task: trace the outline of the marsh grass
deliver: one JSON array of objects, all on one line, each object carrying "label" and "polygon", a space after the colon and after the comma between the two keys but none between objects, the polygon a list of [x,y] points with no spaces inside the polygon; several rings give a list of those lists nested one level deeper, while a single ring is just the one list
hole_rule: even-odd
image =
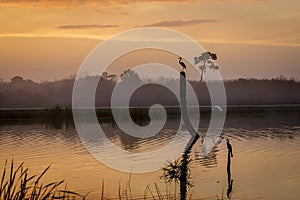
[{"label": "marsh grass", "polygon": [[216,196],[217,200],[224,200],[225,199],[224,194],[224,189],[219,197],[216,193]]},{"label": "marsh grass", "polygon": [[[63,180],[55,182],[46,183],[42,183],[42,179],[51,166],[49,166],[39,175],[29,175],[28,168],[24,167],[24,162],[16,166],[12,160],[9,165],[6,160],[3,171],[1,176],[0,189],[0,200],[54,200],[54,199],[71,200],[80,199],[85,200],[88,194],[84,195],[84,196],[72,191],[67,190],[64,184]],[[133,200],[137,199],[152,200],[176,200],[181,198],[178,190],[177,183],[175,183],[175,188],[171,186],[170,182],[165,181],[165,188],[157,183],[150,184],[146,186],[144,191],[144,195],[139,197],[133,197],[132,192],[131,184],[132,178],[130,172],[128,180],[124,186],[121,186],[121,180],[119,181],[118,194],[118,200]],[[105,184],[103,179],[102,184],[100,198],[102,200],[109,200],[110,198],[105,197]],[[224,200],[223,192],[220,198],[217,194],[216,196],[218,200]],[[192,200],[192,191],[186,199]]]},{"label": "marsh grass", "polygon": [[[180,192],[179,190],[178,192],[178,187],[176,183],[174,183],[174,186],[172,190],[170,186],[170,183],[166,182],[165,183],[165,188],[161,187],[160,185],[156,183],[147,185],[144,191],[144,195],[143,199],[146,200],[150,199],[153,200],[177,200],[181,199]],[[192,191],[190,191],[190,194],[184,199],[192,199]]]},{"label": "marsh grass", "polygon": [[[118,200],[135,200],[139,199],[150,200],[175,200],[180,199],[179,192],[178,193],[177,188],[175,185],[175,190],[170,189],[170,184],[167,182],[165,182],[165,188],[160,185],[157,183],[149,184],[145,187],[143,196],[134,196],[132,190],[131,185],[132,177],[131,179],[132,174],[130,172],[127,182],[123,185],[121,185],[121,179],[119,180],[118,195]],[[100,197],[101,200],[107,200],[111,199],[109,197],[105,197],[105,187],[104,180],[102,180],[102,185]],[[191,196],[187,199],[191,199]]]},{"label": "marsh grass", "polygon": [[63,186],[64,181],[63,180],[56,182],[46,183],[45,185],[41,180],[49,169],[51,167],[49,166],[39,175],[29,175],[28,168],[24,167],[24,163],[20,163],[16,168],[12,159],[9,167],[6,160],[1,178],[0,187],[0,200],[37,200],[60,199],[85,199],[86,196],[82,196],[75,192],[69,191]]}]

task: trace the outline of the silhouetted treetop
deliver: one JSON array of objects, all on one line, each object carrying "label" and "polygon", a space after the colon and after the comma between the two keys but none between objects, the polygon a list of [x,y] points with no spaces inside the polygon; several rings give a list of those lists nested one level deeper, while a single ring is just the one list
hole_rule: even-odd
[{"label": "silhouetted treetop", "polygon": [[207,68],[214,71],[214,70],[218,70],[219,68],[215,63],[214,61],[217,60],[217,54],[210,52],[204,52],[199,56],[194,57],[194,65],[200,65],[198,66],[201,72],[201,82],[203,82],[203,76],[204,74],[207,70]]}]

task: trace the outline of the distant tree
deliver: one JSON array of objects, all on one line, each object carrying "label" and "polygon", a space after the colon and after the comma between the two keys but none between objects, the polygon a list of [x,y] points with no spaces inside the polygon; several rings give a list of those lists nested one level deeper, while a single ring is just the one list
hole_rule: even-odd
[{"label": "distant tree", "polygon": [[108,73],[107,72],[103,72],[102,74],[102,78],[106,78],[108,75]]},{"label": "distant tree", "polygon": [[101,78],[105,79],[106,80],[111,80],[111,81],[117,76],[114,74],[108,74],[108,72],[103,72]]},{"label": "distant tree", "polygon": [[124,71],[121,75],[121,80],[126,80],[124,79],[130,78],[134,80],[140,80],[140,78],[138,74],[134,71],[130,69],[128,69]]},{"label": "distant tree", "polygon": [[194,65],[198,65],[199,63],[199,67],[201,72],[201,82],[203,82],[203,76],[207,69],[208,67],[211,70],[217,70],[220,68],[216,65],[215,65],[214,61],[217,60],[217,55],[215,53],[209,52],[204,52],[199,56],[194,57],[194,61],[195,61]]},{"label": "distant tree", "polygon": [[14,83],[20,83],[24,81],[23,77],[19,76],[14,76],[16,77],[11,78],[11,82]]},{"label": "distant tree", "polygon": [[281,74],[277,77],[277,80],[286,81],[288,80],[288,78]]},{"label": "distant tree", "polygon": [[114,74],[109,74],[107,77],[108,79],[113,80],[115,79],[116,75]]}]

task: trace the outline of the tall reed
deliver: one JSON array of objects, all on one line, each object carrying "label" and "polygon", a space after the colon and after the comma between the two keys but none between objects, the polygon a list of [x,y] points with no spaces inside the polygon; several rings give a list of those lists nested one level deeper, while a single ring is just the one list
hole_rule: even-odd
[{"label": "tall reed", "polygon": [[42,183],[41,180],[49,169],[51,167],[49,166],[39,175],[29,175],[28,168],[24,167],[24,163],[19,164],[15,169],[13,159],[8,167],[6,160],[1,178],[0,187],[0,200],[37,200],[60,199],[85,199],[85,196],[82,196],[77,193],[70,191],[66,190],[66,187],[63,187],[63,189],[59,189],[63,186],[64,181],[63,180],[56,182],[46,183]]}]

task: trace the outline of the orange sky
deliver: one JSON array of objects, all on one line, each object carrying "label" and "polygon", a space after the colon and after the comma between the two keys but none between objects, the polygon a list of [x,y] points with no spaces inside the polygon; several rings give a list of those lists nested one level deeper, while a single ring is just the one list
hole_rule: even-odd
[{"label": "orange sky", "polygon": [[287,76],[300,78],[300,2],[296,0],[201,0],[197,1],[191,0],[187,1],[171,0],[141,1],[127,0],[79,1],[75,0],[65,1],[52,0],[32,1],[6,1],[0,0],[0,63],[1,71],[0,78],[7,80],[16,75],[35,80],[50,80],[63,78],[76,73],[78,68],[85,57],[99,42],[119,32],[138,27],[156,26],[170,28],[184,33],[198,41],[208,50],[215,51],[219,55],[218,64],[221,68],[221,73],[225,78],[248,77],[273,77],[282,74]]}]

